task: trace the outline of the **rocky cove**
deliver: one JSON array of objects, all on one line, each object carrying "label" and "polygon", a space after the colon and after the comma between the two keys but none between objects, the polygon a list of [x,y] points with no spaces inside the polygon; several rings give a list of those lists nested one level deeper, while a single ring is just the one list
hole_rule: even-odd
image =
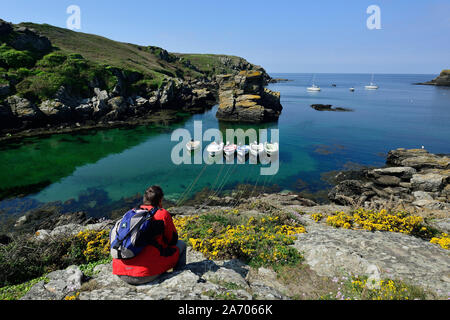
[{"label": "rocky cove", "polygon": [[[396,129],[395,124],[380,129],[386,114],[394,114],[386,96],[379,95],[383,103],[372,109],[372,117],[364,108],[367,102],[377,101],[376,95],[347,109],[331,107],[338,100],[298,102],[299,82],[291,81],[285,102],[294,101],[295,108],[282,108],[277,84],[286,82],[284,78],[273,79],[260,67],[234,56],[170,53],[162,48],[119,43],[103,38],[45,25],[25,24],[15,25],[0,20],[0,125],[2,142],[18,142],[9,149],[18,149],[23,137],[84,131],[91,140],[78,136],[71,137],[84,147],[74,151],[90,153],[81,161],[70,161],[78,155],[69,153],[75,144],[49,139],[46,144],[59,147],[40,150],[42,144],[26,149],[23,163],[13,154],[5,168],[13,171],[33,156],[56,150],[56,156],[51,165],[58,169],[62,162],[67,171],[56,173],[52,180],[38,176],[30,185],[16,186],[5,192],[20,217],[3,227],[0,237],[1,299],[47,300],[160,299],[447,299],[449,291],[449,155],[430,153],[423,149],[395,149],[387,155],[386,166],[342,171],[331,177],[334,185],[328,194],[329,203],[306,199],[306,192],[284,191],[275,184],[266,188],[266,182],[247,181],[250,192],[239,185],[245,176],[228,192],[199,192],[181,206],[171,200],[165,204],[174,217],[182,237],[188,244],[188,265],[181,271],[169,271],[156,281],[139,287],[128,286],[111,273],[107,236],[110,229],[123,212],[140,202],[139,196],[124,199],[125,207],[105,206],[93,218],[79,207],[95,210],[98,199],[109,200],[107,191],[88,187],[88,195],[74,191],[64,204],[72,210],[63,214],[49,203],[36,210],[21,210],[22,196],[39,191],[49,186],[65,191],[75,184],[58,184],[80,167],[91,166],[87,181],[103,180],[104,176],[93,176],[105,165],[99,160],[110,155],[106,176],[119,166],[112,158],[141,143],[138,151],[143,154],[155,145],[145,144],[151,135],[138,125],[159,122],[165,128],[170,123],[195,113],[202,113],[219,103],[214,118],[220,120],[219,128],[236,123],[276,123],[282,112],[291,120],[307,117],[312,105],[314,115],[304,122],[282,123],[280,130],[290,126],[285,145],[294,147],[281,155],[289,164],[281,180],[284,188],[303,190],[306,183],[301,180],[311,172],[331,170],[354,158],[357,152],[349,150],[351,157],[346,157],[342,143],[352,146],[359,137],[354,137],[355,117],[372,130],[361,136],[362,144],[372,146],[356,150],[368,158],[375,158],[374,136]],[[319,145],[321,136],[332,137],[326,142],[337,146],[332,150],[325,148],[318,157],[327,158],[324,162],[315,163],[304,150]],[[411,127],[406,138],[391,144],[389,135],[377,142],[384,146],[375,150],[385,152],[386,145],[411,145],[412,135],[418,131],[416,121],[410,121]],[[121,127],[132,127],[133,131],[98,138],[92,129]],[[141,183],[165,178],[158,166],[159,173],[146,172]],[[116,194],[135,187],[121,185],[129,181],[118,176]],[[437,141],[436,149],[445,150],[444,140],[431,135],[428,141]],[[129,154],[119,165],[136,166]],[[97,153],[93,149],[116,143],[116,147]],[[77,46],[76,51],[60,38],[61,34]],[[172,169],[176,179],[187,176],[188,170],[181,173]],[[73,180],[77,186],[85,181],[82,173]],[[350,135],[345,134],[344,121],[350,121]],[[177,182],[177,188],[188,189],[187,183]],[[1,221],[12,219],[0,211]],[[346,113],[317,111],[351,111],[356,105],[355,112]],[[407,123],[402,110],[402,129]],[[168,144],[162,139],[158,151]],[[42,167],[37,167],[38,174],[46,173]],[[348,87],[346,79],[337,85]],[[374,131],[369,120],[377,123]],[[214,173],[211,180],[220,178]]]},{"label": "rocky cove", "polygon": [[[21,294],[21,299],[43,300],[79,299],[84,300],[115,300],[162,299],[189,300],[228,299],[248,300],[301,299],[446,299],[450,292],[449,225],[448,170],[449,156],[429,154],[426,150],[397,149],[389,152],[386,168],[339,172],[335,178],[340,181],[329,193],[330,203],[320,205],[289,192],[269,194],[265,193],[251,197],[240,197],[238,204],[235,197],[217,197],[207,206],[185,206],[168,208],[175,220],[180,233],[188,243],[187,266],[181,271],[170,271],[154,282],[139,286],[130,286],[112,274],[111,263],[98,261],[89,270],[84,266],[72,265],[65,269],[52,271]],[[214,253],[189,237],[190,226],[209,228],[201,223],[203,216],[206,221],[228,219],[230,229],[238,221],[258,235],[264,228],[285,236],[289,254],[282,259],[268,257],[260,261],[254,256],[239,257],[239,250],[226,258],[214,257]],[[55,241],[105,231],[105,236],[116,220],[87,218],[83,213],[59,215],[34,225],[34,231],[26,236],[30,242]],[[22,219],[15,224],[18,230],[39,217],[35,215],[33,219]],[[11,245],[13,239],[4,234],[1,247]],[[213,223],[209,226],[214,230],[222,228]],[[222,257],[226,257],[228,247],[224,247]],[[269,252],[280,245],[275,241]],[[360,295],[365,286],[365,296]],[[392,287],[384,287],[383,283]]]}]

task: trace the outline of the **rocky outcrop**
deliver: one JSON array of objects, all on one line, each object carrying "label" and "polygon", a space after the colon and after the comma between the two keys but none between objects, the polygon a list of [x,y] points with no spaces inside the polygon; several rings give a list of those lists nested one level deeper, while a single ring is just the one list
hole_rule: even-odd
[{"label": "rocky outcrop", "polygon": [[[150,283],[137,286],[128,285],[112,273],[111,263],[98,265],[90,276],[85,275],[78,266],[71,266],[64,270],[55,271],[47,275],[47,281],[42,281],[33,286],[22,299],[27,300],[59,300],[76,295],[81,300],[208,300],[229,297],[241,300],[262,300],[297,299],[300,291],[308,295],[317,288],[306,280],[333,282],[337,277],[366,276],[373,280],[390,279],[399,280],[445,296],[450,291],[450,261],[447,252],[439,246],[410,235],[388,232],[373,232],[357,230],[336,229],[323,222],[316,223],[309,214],[320,212],[327,214],[332,214],[337,211],[351,211],[350,207],[331,205],[316,205],[312,203],[306,203],[297,195],[287,193],[264,195],[245,199],[240,207],[241,214],[263,215],[272,210],[279,212],[289,212],[305,227],[307,232],[297,235],[297,239],[292,246],[304,256],[304,262],[302,268],[310,270],[307,279],[292,279],[288,282],[282,281],[275,271],[269,268],[254,268],[237,259],[225,260],[207,260],[202,253],[187,248],[187,265],[181,270],[167,272],[158,279]],[[69,235],[85,229],[104,230],[114,225],[114,221],[106,220],[87,225],[74,223],[83,217],[79,213],[59,220],[52,229],[38,231],[34,236],[40,239],[50,236]],[[195,207],[184,207],[181,212],[199,214]],[[448,223],[448,218],[433,221],[437,225],[442,226]],[[228,209],[226,207],[208,207],[208,211]],[[297,286],[297,296],[293,296],[291,285]],[[252,209],[246,209],[246,204],[251,205]],[[65,219],[69,224],[63,224]]]},{"label": "rocky outcrop", "polygon": [[422,85],[426,85],[445,86],[450,86],[450,70],[446,69],[448,70],[443,70],[438,77],[430,81],[422,83],[418,83],[416,84]]},{"label": "rocky outcrop", "polygon": [[335,107],[331,105],[318,104],[314,104],[310,107],[318,111],[325,111],[344,112],[349,112],[353,111],[352,109],[340,107]]},{"label": "rocky outcrop", "polygon": [[448,254],[442,248],[417,238],[399,233],[387,232],[373,232],[357,230],[336,229],[322,224],[311,224],[307,229],[309,233],[299,235],[294,247],[304,254],[305,262],[320,275],[329,277],[355,275],[366,275],[377,281],[387,278],[402,280],[435,291],[449,292],[450,288],[450,260]]},{"label": "rocky outcrop", "polygon": [[55,127],[56,130],[62,126],[69,127],[76,124],[80,126],[109,123],[120,121],[126,121],[151,117],[156,112],[167,109],[180,110],[194,113],[203,111],[216,103],[215,85],[207,82],[193,83],[177,79],[169,79],[160,89],[150,92],[147,97],[137,96],[118,95],[121,90],[118,84],[111,93],[94,87],[94,95],[90,98],[84,98],[73,96],[67,88],[63,86],[59,89],[53,98],[42,102],[37,106],[28,99],[14,95],[6,98],[0,106],[0,131],[11,133],[19,133],[26,129]]},{"label": "rocky outcrop", "polygon": [[282,107],[280,103],[280,93],[272,91],[264,87],[265,83],[263,73],[259,71],[242,71],[236,75],[230,74],[228,75],[218,76],[219,90],[219,107],[216,116],[219,120],[225,121],[244,122],[256,123],[272,121],[276,121],[281,113]]},{"label": "rocky outcrop", "polygon": [[347,204],[394,201],[398,203],[409,204],[418,208],[439,209],[450,210],[450,157],[445,155],[434,155],[423,149],[399,149],[388,152],[386,167],[377,169],[364,169],[359,172],[360,179],[354,180],[342,180],[331,190],[328,196],[331,201],[342,204]]}]

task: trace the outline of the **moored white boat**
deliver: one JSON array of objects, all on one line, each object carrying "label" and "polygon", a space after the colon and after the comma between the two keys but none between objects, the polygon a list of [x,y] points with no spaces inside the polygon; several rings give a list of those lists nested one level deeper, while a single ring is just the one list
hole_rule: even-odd
[{"label": "moored white boat", "polygon": [[213,157],[222,152],[223,150],[224,145],[222,141],[219,145],[217,142],[215,142],[215,141],[208,145],[206,149],[208,153],[211,157]]},{"label": "moored white boat", "polygon": [[313,75],[312,84],[312,86],[307,88],[307,91],[313,92],[317,92],[322,90],[321,89],[319,86],[315,85],[315,75]]},{"label": "moored white boat", "polygon": [[277,154],[279,150],[279,146],[278,143],[266,143],[268,142],[264,143],[264,149],[267,155],[270,156]]},{"label": "moored white boat", "polygon": [[353,88],[352,86],[349,90],[352,92],[356,91],[355,90],[354,86]]},{"label": "moored white boat", "polygon": [[238,146],[237,149],[237,154],[240,156],[244,156],[248,154],[250,150],[250,146],[248,145],[241,145],[243,146]]},{"label": "moored white boat", "polygon": [[370,85],[365,86],[365,89],[368,90],[377,90],[379,88],[376,84],[372,83],[368,84]]},{"label": "moored white boat", "polygon": [[259,145],[255,140],[255,142],[250,144],[250,154],[256,156],[260,154],[264,151],[264,147],[263,143],[259,143]]},{"label": "moored white boat", "polygon": [[374,76],[372,73],[372,79],[369,85],[366,85],[365,88],[367,90],[377,90],[379,87],[373,82]]},{"label": "moored white boat", "polygon": [[186,144],[186,147],[188,151],[192,151],[197,150],[200,146],[200,141],[196,141],[192,140]]}]

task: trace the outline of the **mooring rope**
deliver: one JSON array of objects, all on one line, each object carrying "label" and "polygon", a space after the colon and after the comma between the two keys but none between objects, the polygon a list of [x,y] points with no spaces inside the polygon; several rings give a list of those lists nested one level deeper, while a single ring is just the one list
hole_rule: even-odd
[{"label": "mooring rope", "polygon": [[177,203],[176,205],[177,207],[181,205],[181,203],[183,203],[185,199],[196,184],[200,178],[202,176],[208,165],[206,164],[205,164],[201,171],[187,189],[183,193],[180,199]]}]

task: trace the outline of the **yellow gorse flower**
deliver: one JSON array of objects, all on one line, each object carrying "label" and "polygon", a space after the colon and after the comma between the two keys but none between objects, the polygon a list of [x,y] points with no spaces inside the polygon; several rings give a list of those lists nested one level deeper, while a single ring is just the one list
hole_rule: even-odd
[{"label": "yellow gorse flower", "polygon": [[443,249],[449,250],[450,248],[450,238],[448,234],[444,233],[440,236],[442,237],[436,237],[432,238],[430,242],[436,244],[440,245]]},{"label": "yellow gorse flower", "polygon": [[221,226],[206,229],[206,238],[189,237],[188,223],[195,224],[199,222],[200,216],[192,216],[190,217],[178,217],[174,219],[174,223],[181,238],[186,239],[193,249],[202,253],[209,259],[218,259],[236,257],[243,257],[248,259],[257,257],[264,262],[283,262],[288,261],[290,252],[277,247],[292,244],[296,237],[295,235],[306,232],[305,228],[299,224],[287,225],[282,225],[279,221],[279,216],[271,216],[258,219],[250,216],[244,224]]}]

